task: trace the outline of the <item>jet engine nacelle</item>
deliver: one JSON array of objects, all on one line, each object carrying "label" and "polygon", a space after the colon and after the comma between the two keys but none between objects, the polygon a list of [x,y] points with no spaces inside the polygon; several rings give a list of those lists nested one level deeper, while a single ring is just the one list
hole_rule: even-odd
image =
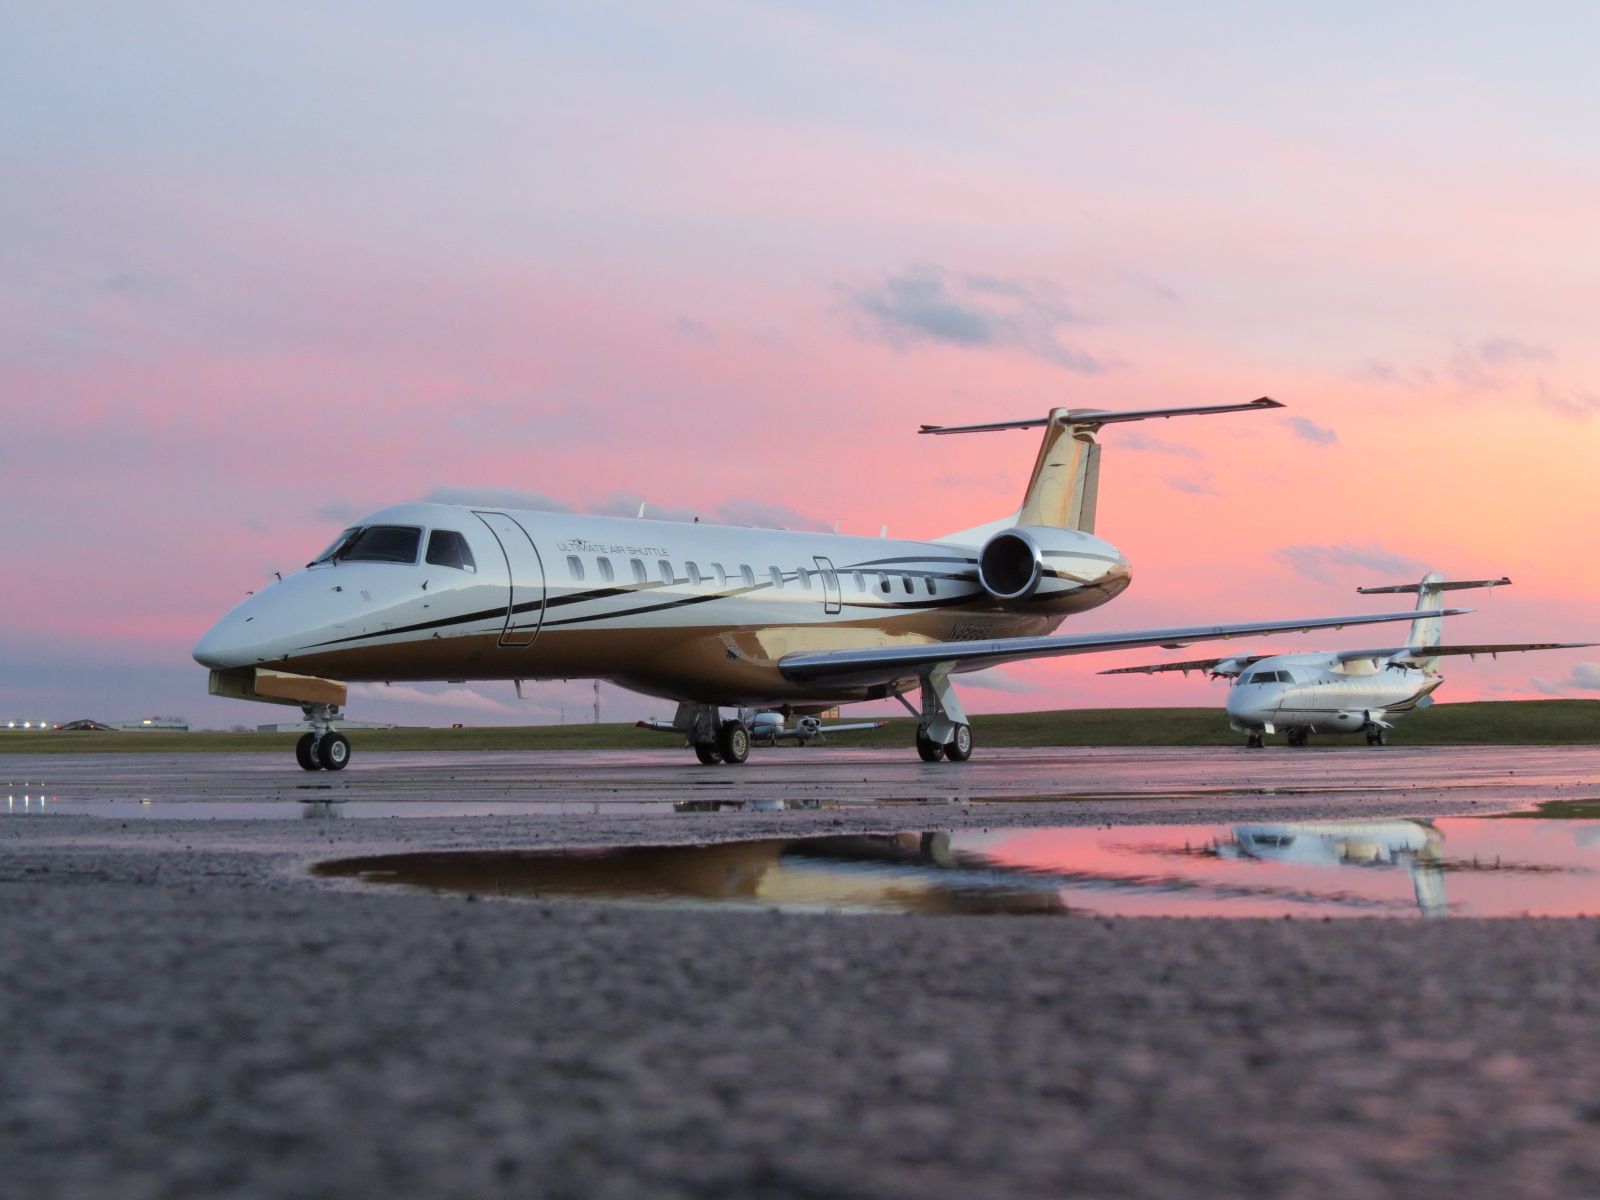
[{"label": "jet engine nacelle", "polygon": [[1083,585],[1100,577],[1106,563],[1081,559],[1095,540],[1078,531],[1046,526],[1018,526],[993,534],[979,552],[978,580],[988,594],[1007,608],[1027,604],[1029,608],[1048,607],[1048,601],[1082,591]]}]

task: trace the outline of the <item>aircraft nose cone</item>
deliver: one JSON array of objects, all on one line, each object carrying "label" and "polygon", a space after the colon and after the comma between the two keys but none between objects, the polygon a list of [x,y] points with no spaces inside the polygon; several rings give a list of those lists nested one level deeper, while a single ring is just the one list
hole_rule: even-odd
[{"label": "aircraft nose cone", "polygon": [[225,628],[232,622],[223,621],[212,627],[195,645],[192,652],[194,658],[200,665],[213,669],[227,669],[245,664],[243,643],[235,631]]}]

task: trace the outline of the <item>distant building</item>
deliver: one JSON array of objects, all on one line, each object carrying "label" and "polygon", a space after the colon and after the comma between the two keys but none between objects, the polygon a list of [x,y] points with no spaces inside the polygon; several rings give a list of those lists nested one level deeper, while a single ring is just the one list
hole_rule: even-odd
[{"label": "distant building", "polygon": [[[305,721],[264,724],[257,726],[257,733],[285,733],[308,732],[312,727]],[[341,719],[336,722],[336,727],[341,730],[369,730],[402,728],[396,723],[386,723],[351,721]]]},{"label": "distant building", "polygon": [[153,732],[157,731],[172,732],[189,732],[189,722],[178,718],[162,717],[153,717],[140,720],[119,722],[112,727],[118,731]]},{"label": "distant building", "polygon": [[92,719],[84,718],[65,723],[57,727],[60,732],[82,732],[86,731],[103,732],[114,731],[112,726]]}]

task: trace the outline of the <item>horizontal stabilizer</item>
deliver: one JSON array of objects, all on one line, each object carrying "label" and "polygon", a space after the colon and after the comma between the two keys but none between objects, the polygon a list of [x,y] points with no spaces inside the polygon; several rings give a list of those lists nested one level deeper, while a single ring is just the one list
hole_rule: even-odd
[{"label": "horizontal stabilizer", "polygon": [[[886,684],[942,672],[975,670],[1030,659],[1196,642],[1414,619],[1413,611],[1394,613],[1362,614],[1304,619],[1060,636],[1002,638],[957,642],[943,642],[793,654],[781,658],[777,665],[784,677],[795,682],[833,686]],[[1449,609],[1438,615],[1459,615],[1473,610]]]},{"label": "horizontal stabilizer", "polygon": [[[1089,409],[1056,410],[1067,424],[1087,428],[1096,428],[1108,424],[1190,415],[1202,415],[1252,410],[1283,408],[1282,404],[1267,397],[1262,397],[1248,403],[1212,406],[1198,406],[1156,409],[1117,411]],[[925,424],[920,427],[919,433],[939,435],[1034,428],[1049,424],[1053,415],[1044,417],[1015,421],[956,426],[932,425]]]},{"label": "horizontal stabilizer", "polygon": [[1512,581],[1507,576],[1494,580],[1421,582],[1409,584],[1374,587],[1359,587],[1355,590],[1360,594],[1418,594],[1425,588],[1430,591],[1445,591],[1493,587],[1510,585]]}]

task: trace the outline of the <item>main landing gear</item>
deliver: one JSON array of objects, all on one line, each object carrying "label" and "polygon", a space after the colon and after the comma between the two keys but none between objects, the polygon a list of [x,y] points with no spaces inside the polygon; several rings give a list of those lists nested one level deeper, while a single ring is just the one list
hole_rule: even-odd
[{"label": "main landing gear", "polygon": [[1370,746],[1382,746],[1386,744],[1386,731],[1381,727],[1373,726],[1366,731],[1366,743]]},{"label": "main landing gear", "polygon": [[681,703],[674,725],[684,731],[699,762],[705,765],[729,764],[738,766],[746,761],[750,752],[751,738],[748,727],[739,719],[723,720],[714,706]]},{"label": "main landing gear", "polygon": [[936,672],[923,680],[920,693],[921,707],[916,709],[898,692],[896,697],[918,721],[915,743],[918,755],[924,762],[933,763],[945,759],[955,762],[964,762],[970,759],[973,749],[972,731],[946,672]]},{"label": "main landing gear", "polygon": [[1264,733],[1257,731],[1248,734],[1246,745],[1248,749],[1263,749],[1265,744],[1264,741]]},{"label": "main landing gear", "polygon": [[1286,734],[1287,743],[1290,747],[1301,748],[1307,746],[1309,739],[1309,730],[1301,727],[1287,729]]},{"label": "main landing gear", "polygon": [[319,703],[302,705],[302,710],[313,729],[298,740],[295,749],[296,760],[302,769],[309,771],[322,770],[341,770],[348,765],[351,753],[350,741],[344,736],[333,729],[333,722],[340,717],[339,706]]}]

